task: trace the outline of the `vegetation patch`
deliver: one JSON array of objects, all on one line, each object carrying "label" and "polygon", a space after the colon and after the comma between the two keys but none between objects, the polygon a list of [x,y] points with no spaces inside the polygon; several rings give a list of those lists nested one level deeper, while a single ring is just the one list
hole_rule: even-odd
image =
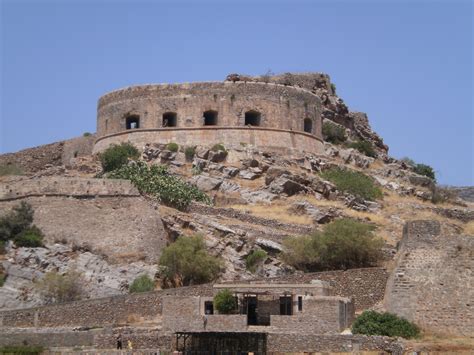
[{"label": "vegetation patch", "polygon": [[39,247],[43,246],[42,240],[43,236],[39,228],[32,224],[34,212],[33,208],[27,203],[23,201],[18,205],[13,208],[11,212],[0,218],[0,251],[4,248],[4,244],[9,240],[13,240],[15,244],[20,247]]},{"label": "vegetation patch", "polygon": [[227,151],[225,147],[222,143],[218,143],[220,144],[216,144],[211,147],[211,150],[215,152],[222,151],[227,152]]},{"label": "vegetation patch", "polygon": [[353,334],[376,335],[395,337],[402,337],[408,339],[418,337],[420,333],[419,329],[416,325],[409,321],[396,315],[387,312],[383,313],[379,313],[375,311],[364,311],[355,321],[352,327]]},{"label": "vegetation patch", "polygon": [[127,164],[129,160],[137,160],[140,156],[138,149],[130,143],[122,143],[119,145],[113,144],[103,152],[99,154],[100,161],[104,172],[110,172],[114,170],[118,169]]},{"label": "vegetation patch", "polygon": [[159,261],[160,266],[163,268],[163,272],[167,282],[176,287],[183,286],[206,283],[215,280],[220,273],[222,268],[222,263],[221,259],[210,255],[205,248],[205,244],[203,238],[199,236],[186,237],[182,236],[172,243],[164,249]]},{"label": "vegetation patch", "polygon": [[147,274],[143,274],[143,275],[137,277],[132,283],[129,288],[129,292],[132,293],[137,293],[153,291],[155,287],[155,283],[154,282]]},{"label": "vegetation patch", "polygon": [[5,275],[2,271],[0,274],[0,287],[2,287],[4,285],[7,275]]},{"label": "vegetation patch", "polygon": [[166,145],[166,149],[172,152],[177,152],[179,149],[179,145],[177,143],[171,142]]},{"label": "vegetation patch", "polygon": [[187,148],[186,146],[184,153],[185,153],[185,157],[187,161],[192,161],[195,155],[195,147],[193,146],[188,146]]},{"label": "vegetation patch", "polygon": [[337,167],[326,170],[321,173],[321,177],[334,183],[338,190],[349,193],[355,196],[371,201],[382,198],[383,195],[381,189],[377,186],[372,178],[360,172],[359,172]]},{"label": "vegetation patch", "polygon": [[150,194],[166,205],[180,209],[184,209],[193,201],[197,201],[209,204],[211,203],[209,196],[192,185],[188,184],[180,178],[172,175],[169,173],[166,166],[162,166],[154,165],[150,167],[145,163],[140,161],[133,164],[125,165],[107,175],[108,178],[117,179],[126,179],[131,181],[141,193]]},{"label": "vegetation patch", "polygon": [[260,249],[254,250],[247,256],[246,261],[246,269],[253,273],[257,270],[258,266],[267,258],[267,254],[268,253],[263,250]]},{"label": "vegetation patch", "polygon": [[44,348],[40,346],[29,346],[23,345],[25,346],[8,346],[0,347],[0,354],[15,354],[32,355],[41,354],[44,350]]},{"label": "vegetation patch", "polygon": [[23,175],[24,173],[22,169],[18,166],[14,164],[3,164],[5,165],[0,165],[0,176],[17,175]]},{"label": "vegetation patch", "polygon": [[214,307],[220,314],[231,314],[236,312],[237,308],[237,303],[236,298],[229,289],[223,289],[218,292],[214,297],[213,301]]},{"label": "vegetation patch", "polygon": [[432,167],[428,165],[419,163],[421,164],[415,164],[413,171],[418,174],[421,175],[426,176],[430,178],[435,181],[436,181],[435,173]]},{"label": "vegetation patch", "polygon": [[340,144],[346,141],[347,139],[346,133],[344,128],[341,126],[327,121],[323,123],[322,130],[324,140],[334,144]]},{"label": "vegetation patch", "polygon": [[83,137],[88,137],[92,136],[92,133],[88,132],[84,132],[83,135]]},{"label": "vegetation patch", "polygon": [[340,219],[326,225],[322,232],[316,232],[312,235],[300,237],[292,237],[287,239],[283,242],[285,249],[283,256],[284,261],[300,270],[311,272],[315,271],[334,270],[374,266],[380,259],[382,255],[381,251],[384,241],[380,238],[376,237],[373,226],[350,219]]},{"label": "vegetation patch", "polygon": [[43,299],[46,304],[59,303],[77,300],[80,299],[83,293],[83,288],[81,275],[75,271],[70,271],[65,274],[61,274],[55,271],[45,273],[45,276],[36,283],[36,287],[40,293]]},{"label": "vegetation patch", "polygon": [[348,147],[353,148],[357,150],[363,154],[369,157],[375,158],[377,157],[377,153],[375,151],[373,146],[370,142],[366,141],[358,141],[349,144]]}]

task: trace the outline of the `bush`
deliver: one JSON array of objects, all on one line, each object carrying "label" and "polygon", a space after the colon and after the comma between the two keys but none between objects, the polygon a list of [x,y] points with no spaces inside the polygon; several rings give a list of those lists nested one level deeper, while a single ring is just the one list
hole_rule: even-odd
[{"label": "bush", "polygon": [[415,167],[416,164],[414,160],[408,157],[404,157],[399,160],[409,166],[414,167]]},{"label": "bush", "polygon": [[336,95],[336,85],[333,83],[331,83],[331,88],[334,95]]},{"label": "bush", "polygon": [[375,236],[373,232],[374,228],[373,226],[350,219],[339,219],[325,226],[322,232],[317,232],[310,236],[295,237],[284,240],[285,251],[282,258],[289,264],[300,270],[309,271],[334,270],[373,266],[381,257],[381,249],[383,245],[383,240]]},{"label": "bush", "polygon": [[12,354],[31,355],[37,355],[41,354],[44,350],[44,348],[40,346],[30,346],[25,345],[21,346],[6,346],[0,347],[0,354]]},{"label": "bush", "polygon": [[215,152],[222,151],[227,152],[227,151],[224,145],[220,143],[218,144],[216,144],[211,147],[211,150]]},{"label": "bush", "polygon": [[108,174],[106,177],[118,179],[128,179],[134,184],[141,193],[149,194],[155,197],[161,202],[172,207],[180,209],[185,209],[191,201],[197,201],[209,204],[211,203],[209,196],[192,185],[188,184],[180,178],[169,174],[166,166],[160,166],[154,165],[149,168],[145,162],[137,162],[136,163],[122,166],[122,167]]},{"label": "bush", "polygon": [[84,132],[83,135],[83,137],[87,137],[92,136],[92,133],[88,132]]},{"label": "bush", "polygon": [[435,173],[432,167],[428,165],[424,164],[416,164],[414,167],[414,172],[420,175],[426,176],[430,178],[436,182]]},{"label": "bush", "polygon": [[246,269],[253,273],[257,270],[258,265],[264,261],[267,257],[267,253],[263,250],[259,249],[253,251],[247,256],[246,261]]},{"label": "bush", "polygon": [[351,143],[348,146],[355,149],[369,157],[377,158],[377,154],[374,149],[372,144],[370,142],[366,141],[359,141]]},{"label": "bush", "polygon": [[177,143],[171,142],[166,145],[166,149],[172,152],[177,152],[179,149],[179,145]]},{"label": "bush", "polygon": [[43,246],[42,240],[43,238],[42,232],[35,226],[31,226],[24,230],[19,234],[15,236],[14,241],[16,246],[21,247],[30,247],[34,248]]},{"label": "bush", "polygon": [[346,141],[347,139],[346,135],[345,130],[343,127],[327,121],[323,123],[322,132],[325,141],[332,142],[330,143],[336,144],[340,144]]},{"label": "bush", "polygon": [[14,207],[10,213],[0,218],[0,243],[1,241],[3,246],[7,240],[13,240],[17,246],[37,247],[42,246],[42,233],[37,227],[32,224],[34,212],[31,206],[25,202],[21,202],[20,204]]},{"label": "bush", "polygon": [[234,313],[237,309],[237,303],[236,298],[229,289],[223,289],[218,292],[214,297],[213,301],[214,307],[220,314],[230,314]]},{"label": "bush", "polygon": [[2,273],[0,273],[0,287],[3,287],[4,284],[6,279],[6,275]]},{"label": "bush", "polygon": [[132,293],[148,292],[154,290],[155,286],[154,281],[146,274],[145,274],[136,278],[132,283],[129,288],[129,292]]},{"label": "bush", "polygon": [[192,161],[195,155],[195,147],[191,146],[187,146],[189,147],[186,147],[184,153],[185,153],[185,157],[187,161]]},{"label": "bush", "polygon": [[22,169],[18,166],[13,164],[6,164],[4,165],[0,165],[0,176],[15,175],[23,175],[24,173]]},{"label": "bush", "polygon": [[372,178],[360,172],[335,167],[327,170],[321,173],[322,178],[326,179],[335,184],[338,190],[349,193],[357,197],[372,201],[380,198],[383,196],[380,188],[376,186]]},{"label": "bush", "polygon": [[136,148],[130,143],[122,143],[119,145],[113,145],[108,148],[103,152],[99,154],[100,161],[104,172],[109,172],[120,168],[128,163],[129,159],[133,160],[137,160],[139,158],[140,154],[137,148]]},{"label": "bush", "polygon": [[376,335],[395,337],[402,337],[408,339],[419,336],[420,332],[419,328],[414,324],[409,321],[394,314],[388,313],[380,313],[373,311],[364,311],[355,321],[352,327],[353,334]]},{"label": "bush", "polygon": [[1,255],[6,253],[5,246],[5,241],[1,240],[0,241],[0,255]]},{"label": "bush", "polygon": [[82,280],[80,274],[74,271],[70,271],[63,275],[53,271],[45,274],[43,278],[37,282],[36,286],[46,304],[67,302],[77,300],[81,298],[83,292],[82,285]]},{"label": "bush", "polygon": [[220,273],[222,265],[221,259],[213,256],[209,255],[205,248],[203,238],[199,236],[187,237],[182,236],[165,248],[160,258],[159,263],[163,268],[165,277],[175,286],[199,284],[209,282],[215,280]]}]

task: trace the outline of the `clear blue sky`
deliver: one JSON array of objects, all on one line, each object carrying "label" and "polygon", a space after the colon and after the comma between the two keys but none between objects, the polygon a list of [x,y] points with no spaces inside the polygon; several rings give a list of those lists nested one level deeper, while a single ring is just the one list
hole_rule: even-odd
[{"label": "clear blue sky", "polygon": [[223,80],[228,73],[264,74],[269,68],[276,73],[294,71],[320,71],[328,73],[337,87],[337,91],[353,111],[367,112],[372,125],[390,147],[390,154],[395,157],[407,156],[435,167],[440,184],[474,185],[473,138],[473,14],[471,1],[349,1],[97,1],[18,1],[0,0],[1,4],[1,120],[0,152],[8,152],[77,136],[86,131],[94,132],[97,100],[103,93],[128,85],[146,83]]}]

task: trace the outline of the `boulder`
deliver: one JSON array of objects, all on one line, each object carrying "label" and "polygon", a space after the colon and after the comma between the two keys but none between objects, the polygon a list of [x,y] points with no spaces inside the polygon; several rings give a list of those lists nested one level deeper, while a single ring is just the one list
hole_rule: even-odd
[{"label": "boulder", "polygon": [[315,223],[322,224],[328,223],[340,215],[340,214],[336,208],[329,208],[327,209],[319,208],[305,201],[295,202],[290,208],[290,211],[297,214],[306,214],[312,217]]},{"label": "boulder", "polygon": [[280,252],[283,251],[283,248],[281,244],[267,239],[261,238],[257,238],[255,242],[255,244],[259,246],[263,249]]},{"label": "boulder", "polygon": [[207,161],[210,150],[208,148],[200,147],[196,147],[195,152],[195,156],[201,159],[206,159]]},{"label": "boulder", "polygon": [[434,188],[435,184],[433,180],[428,177],[419,175],[409,175],[408,178],[410,183],[414,185],[419,186],[430,188]]},{"label": "boulder", "polygon": [[210,176],[204,175],[200,174],[202,175],[197,175],[193,177],[190,181],[190,183],[194,185],[201,190],[207,192],[209,191],[218,189],[221,184],[222,184],[223,180],[222,178],[215,178]]},{"label": "boulder", "polygon": [[224,176],[229,178],[234,177],[238,174],[240,170],[238,168],[234,167],[224,167],[223,171]]},{"label": "boulder", "polygon": [[265,183],[266,185],[270,185],[273,180],[278,177],[285,174],[286,175],[291,175],[291,173],[286,169],[282,167],[276,166],[270,166],[267,170],[265,178]]},{"label": "boulder", "polygon": [[162,151],[161,151],[160,155],[159,155],[162,161],[167,161],[175,159],[176,155],[176,152],[173,152],[169,150],[164,150]]},{"label": "boulder", "polygon": [[256,168],[254,167],[259,167],[259,162],[255,159],[246,159],[242,161],[242,165],[246,167],[247,168],[252,168],[250,167]]},{"label": "boulder", "polygon": [[208,163],[208,161],[200,158],[194,158],[192,165],[192,167],[201,171],[203,171],[206,167]]},{"label": "boulder", "polygon": [[208,156],[208,160],[209,160],[213,162],[221,162],[225,160],[227,156],[227,152],[223,150],[214,151],[210,150]]},{"label": "boulder", "polygon": [[261,202],[268,203],[278,198],[278,195],[272,193],[266,190],[260,190],[252,191],[248,190],[244,190],[240,192],[242,197],[247,203],[259,203]]},{"label": "boulder", "polygon": [[252,171],[248,170],[241,170],[239,173],[239,177],[243,179],[249,180],[253,180],[256,179],[261,176],[261,175]]},{"label": "boulder", "polygon": [[285,177],[281,176],[272,181],[272,182],[269,186],[271,192],[276,194],[280,194],[284,193],[290,196],[303,191],[307,191],[307,188],[303,185],[297,182]]}]

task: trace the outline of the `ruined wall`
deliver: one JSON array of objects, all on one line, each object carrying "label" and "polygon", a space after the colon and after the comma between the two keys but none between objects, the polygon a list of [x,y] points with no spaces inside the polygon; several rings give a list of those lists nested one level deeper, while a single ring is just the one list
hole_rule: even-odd
[{"label": "ruined wall", "polygon": [[474,238],[470,236],[451,236],[442,234],[439,222],[435,221],[412,221],[405,225],[403,238],[400,244],[397,265],[388,282],[385,303],[388,310],[417,323],[424,329],[434,332],[459,334],[471,336],[474,334],[474,279],[473,275],[474,259]]},{"label": "ruined wall", "polygon": [[254,292],[261,293],[265,292],[279,296],[286,293],[297,295],[328,296],[332,294],[330,286],[326,283],[322,283],[321,285],[309,284],[289,284],[269,283],[265,282],[259,283],[255,282],[243,283],[234,283],[231,282],[223,284],[218,284],[214,285],[215,292],[227,288],[234,292],[246,293],[250,293]]},{"label": "ruined wall", "polygon": [[20,168],[25,173],[34,173],[41,170],[50,165],[55,166],[62,165],[62,157],[64,145],[64,142],[59,142],[26,149],[13,153],[9,153],[0,155],[0,166],[9,165],[14,165]]},{"label": "ruined wall", "polygon": [[50,178],[28,179],[13,180],[0,186],[0,214],[6,213],[22,201],[28,202],[34,208],[34,223],[44,232],[46,242],[64,242],[90,249],[94,252],[106,255],[112,261],[135,260],[146,259],[153,262],[157,260],[162,249],[166,244],[166,234],[158,210],[145,199],[139,195],[137,190],[127,181],[102,179],[60,178]]},{"label": "ruined wall", "polygon": [[67,166],[69,166],[74,158],[90,155],[92,154],[93,149],[96,138],[95,133],[87,136],[83,136],[67,140],[64,143],[63,151],[61,157],[62,163]]}]

